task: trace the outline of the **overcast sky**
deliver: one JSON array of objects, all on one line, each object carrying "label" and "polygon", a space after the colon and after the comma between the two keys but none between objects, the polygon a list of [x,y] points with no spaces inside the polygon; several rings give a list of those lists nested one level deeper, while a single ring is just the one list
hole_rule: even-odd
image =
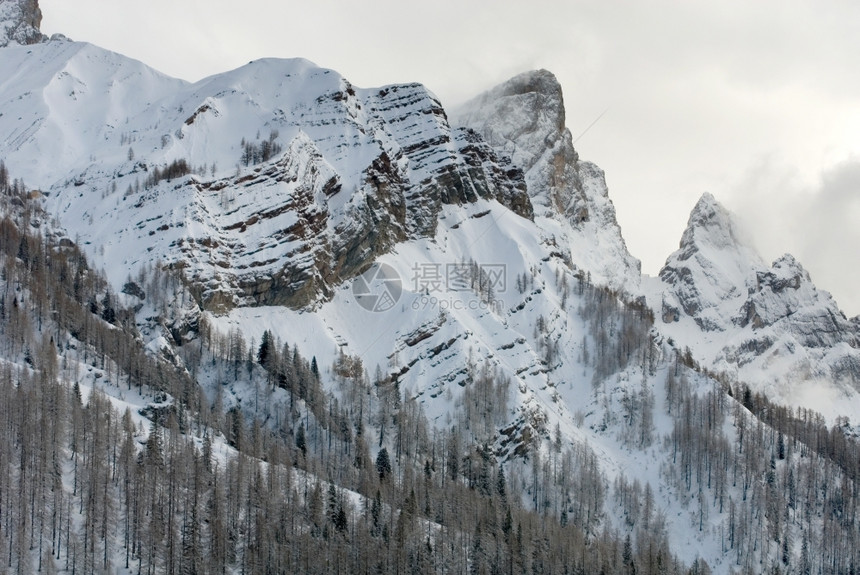
[{"label": "overcast sky", "polygon": [[564,89],[568,126],[576,139],[597,117],[601,118],[576,143],[580,156],[603,167],[630,252],[642,260],[644,272],[654,274],[677,245],[689,213],[699,196],[707,190],[742,219],[763,256],[769,260],[791,251],[810,272],[818,287],[831,291],[848,316],[860,314],[860,38],[860,3],[853,0],[803,1],[788,0],[656,1],[626,2],[607,0],[440,0],[423,4],[389,0],[286,0],[149,0],[137,2],[98,0],[41,0],[44,33],[61,33],[137,58],[167,74],[193,81],[261,57],[303,57],[338,71],[361,88],[419,80],[451,107],[521,71],[544,67],[557,75]]}]

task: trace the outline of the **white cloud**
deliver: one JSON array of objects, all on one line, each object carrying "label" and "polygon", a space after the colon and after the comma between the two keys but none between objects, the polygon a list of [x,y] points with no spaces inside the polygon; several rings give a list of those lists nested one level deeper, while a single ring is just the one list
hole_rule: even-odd
[{"label": "white cloud", "polygon": [[850,316],[860,314],[860,292],[856,289],[860,282],[860,158],[844,161],[823,171],[813,183],[806,183],[794,168],[772,159],[763,160],[756,169],[750,171],[736,185],[734,199],[730,204],[754,236],[757,246],[765,257],[774,259],[786,251],[793,253],[809,272],[818,287],[830,291],[842,309]]}]

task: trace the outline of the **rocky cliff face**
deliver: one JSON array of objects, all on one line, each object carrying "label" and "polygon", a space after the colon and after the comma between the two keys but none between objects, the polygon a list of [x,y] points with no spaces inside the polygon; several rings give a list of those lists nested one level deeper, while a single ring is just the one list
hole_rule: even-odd
[{"label": "rocky cliff face", "polygon": [[565,111],[561,87],[554,75],[544,69],[519,75],[468,102],[454,113],[454,121],[477,131],[500,155],[510,157],[513,164],[523,169],[536,216],[542,218],[544,227],[556,233],[556,241],[568,251],[574,264],[591,274],[597,282],[622,291],[635,292],[639,282],[640,264],[627,250],[608,191],[603,171],[593,164],[580,160],[572,142],[572,137],[565,125]]},{"label": "rocky cliff face", "polygon": [[[493,199],[527,219],[533,215],[522,172],[499,158],[473,131],[451,129],[438,100],[418,84],[357,91],[345,82],[341,91],[319,95],[316,113],[327,116],[325,121],[312,120],[305,126],[302,117],[290,118],[302,128],[282,158],[237,177],[201,184],[198,189],[229,189],[247,209],[235,211],[217,228],[224,233],[242,235],[227,243],[236,247],[233,258],[254,260],[231,268],[234,273],[215,290],[200,291],[204,307],[225,310],[230,299],[237,305],[281,305],[303,307],[330,296],[334,287],[353,277],[401,241],[434,236],[442,206],[473,203],[481,198]],[[373,136],[368,142],[356,137],[344,150],[345,141],[333,147],[331,135],[313,134],[329,122]],[[292,219],[291,226],[260,237],[249,229],[255,224],[270,218],[272,213]],[[287,187],[272,197],[276,204],[264,208],[255,198],[261,190],[274,186]],[[196,286],[208,285],[207,266],[198,261],[197,272],[191,279]],[[349,153],[370,158],[355,175],[348,167]],[[260,244],[290,247],[261,259]],[[199,260],[194,250],[186,251],[186,261]],[[241,214],[242,221],[226,222]]]},{"label": "rocky cliff face", "polygon": [[42,14],[38,4],[38,0],[0,0],[0,47],[4,47],[10,44],[28,45],[44,41],[46,37],[41,33],[40,28]]}]

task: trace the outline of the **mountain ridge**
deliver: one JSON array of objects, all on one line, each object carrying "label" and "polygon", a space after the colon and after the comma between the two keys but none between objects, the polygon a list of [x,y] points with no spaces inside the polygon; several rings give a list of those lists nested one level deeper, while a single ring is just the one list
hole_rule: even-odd
[{"label": "mountain ridge", "polygon": [[[360,90],[336,73],[304,60],[263,59],[192,84],[163,76],[140,63],[89,45],[57,39],[26,48],[10,46],[3,49],[10,78],[33,66],[25,81],[0,84],[0,99],[9,104],[0,122],[10,134],[1,154],[14,170],[40,189],[52,214],[65,213],[71,234],[99,249],[90,253],[105,266],[117,287],[142,266],[169,265],[182,275],[201,309],[223,314],[243,305],[286,305],[296,308],[316,309],[381,256],[419,238],[445,243],[439,228],[444,204],[467,206],[485,197],[537,224],[532,234],[574,273],[624,294],[630,302],[643,296],[666,327],[685,316],[695,321],[694,332],[753,333],[719,351],[702,351],[699,359],[737,372],[739,363],[753,363],[740,349],[773,350],[780,337],[764,334],[763,325],[784,324],[806,349],[848,346],[833,358],[803,359],[807,372],[822,376],[832,372],[857,386],[856,321],[850,321],[813,286],[803,292],[805,300],[770,304],[779,270],[770,269],[746,243],[736,222],[711,194],[705,194],[693,209],[679,248],[660,272],[660,287],[654,287],[641,274],[639,262],[628,253],[601,169],[580,159],[564,122],[563,96],[556,78],[546,70],[526,72],[476,97],[449,116],[432,93],[418,83]],[[827,337],[820,345],[807,346],[818,323]],[[58,160],[47,167],[32,160],[45,152]],[[805,308],[804,322],[781,320]],[[35,119],[25,119],[27,110],[36,110]],[[183,172],[163,177],[180,165]],[[456,258],[472,258],[467,249]]]},{"label": "mountain ridge", "polygon": [[[810,535],[845,518],[815,483],[809,466],[827,456],[826,476],[854,482],[852,460],[842,460],[860,413],[859,318],[847,319],[794,258],[786,255],[769,265],[747,244],[733,216],[709,193],[696,203],[678,247],[657,277],[647,277],[627,250],[602,170],[580,158],[565,123],[564,97],[555,76],[544,70],[525,72],[450,112],[420,83],[359,89],[339,74],[304,60],[263,59],[192,84],[166,77],[140,63],[87,44],[56,39],[31,46],[7,45],[0,54],[0,129],[12,136],[0,143],[3,170],[39,188],[24,194],[20,181],[0,183],[15,216],[1,230],[17,243],[4,245],[10,270],[43,261],[30,254],[58,254],[78,244],[107,275],[77,302],[81,315],[105,333],[121,329],[184,387],[150,377],[158,396],[147,402],[131,393],[133,369],[90,354],[80,326],[61,334],[33,293],[16,291],[13,274],[3,277],[4,311],[26,309],[41,338],[36,354],[11,338],[3,365],[20,366],[22,374],[47,373],[53,348],[89,390],[103,385],[118,405],[134,405],[139,422],[154,421],[144,454],[161,426],[212,434],[225,450],[251,445],[247,461],[262,461],[261,428],[279,434],[297,468],[334,445],[349,477],[372,454],[392,453],[361,484],[375,489],[394,466],[404,487],[403,500],[386,502],[393,525],[420,516],[429,533],[414,540],[423,553],[433,553],[434,534],[458,529],[422,507],[404,491],[415,478],[487,493],[502,511],[489,480],[512,472],[518,496],[552,525],[573,521],[587,545],[616,532],[631,536],[614,561],[628,573],[636,546],[653,541],[695,566],[701,557],[718,570],[744,566],[801,564]],[[763,509],[794,481],[816,493],[806,510],[775,514]],[[502,523],[490,511],[464,547],[464,565],[481,566],[490,526]],[[354,483],[354,507],[367,509],[373,496]],[[63,279],[92,277],[77,257]],[[323,467],[306,466],[301,481],[320,484]],[[208,432],[185,417],[198,413],[215,421]],[[313,541],[327,540],[312,521],[302,527]],[[335,517],[339,487],[329,478]],[[21,210],[29,201],[47,210]],[[325,528],[348,529],[340,519]]]},{"label": "mountain ridge", "polygon": [[[102,210],[129,209],[118,202],[118,188],[132,205],[171,208],[170,203],[152,203],[164,181],[152,181],[153,168],[163,170],[180,162],[199,173],[184,179],[181,193],[171,181],[169,197],[186,197],[186,207],[208,201],[194,196],[227,185],[212,180],[242,180],[242,189],[266,184],[254,175],[263,164],[279,165],[271,150],[298,151],[292,142],[310,138],[317,151],[306,158],[318,156],[335,169],[340,183],[329,188],[324,204],[333,237],[328,243],[339,252],[317,258],[315,288],[293,299],[290,294],[303,292],[300,284],[283,296],[264,297],[267,290],[243,289],[250,281],[231,273],[226,290],[250,301],[307,305],[331,292],[327,281],[349,279],[397,241],[434,233],[440,205],[475,201],[479,197],[492,197],[528,219],[532,210],[520,171],[497,160],[492,150],[467,131],[451,128],[437,99],[420,85],[389,86],[380,89],[356,90],[343,77],[303,60],[262,60],[194,84],[164,77],[136,62],[96,48],[66,41],[45,43],[6,62],[17,69],[39,59],[51,62],[53,70],[47,77],[30,74],[30,89],[7,84],[6,99],[18,109],[33,105],[14,96],[23,89],[35,103],[37,118],[29,120],[9,114],[0,120],[13,135],[3,152],[6,160],[51,199],[52,211],[73,208],[82,190],[100,195],[107,188],[113,198],[97,198]],[[122,218],[108,220],[100,238],[94,237],[92,227],[79,230],[85,239],[105,245],[123,236]],[[202,214],[229,208],[227,199],[222,207],[206,207],[194,221],[166,223],[190,229],[205,221],[203,235],[223,235],[231,230],[205,230],[215,222]],[[58,160],[47,170],[37,163],[28,171],[15,156],[32,158],[48,150]],[[151,213],[146,218],[186,219],[182,214]],[[235,305],[223,289],[214,306]],[[139,258],[171,260],[168,253],[138,254]],[[124,258],[143,245],[129,243],[122,249]],[[224,274],[210,269],[202,284]],[[114,115],[123,108],[137,124]],[[303,186],[302,182],[276,179],[283,186]],[[91,214],[81,208],[79,217],[86,222]],[[240,241],[246,245],[266,241],[261,238]],[[78,189],[75,194],[66,186],[71,180]],[[72,112],[78,118],[70,124],[67,120]],[[236,169],[215,170],[225,164]]]}]

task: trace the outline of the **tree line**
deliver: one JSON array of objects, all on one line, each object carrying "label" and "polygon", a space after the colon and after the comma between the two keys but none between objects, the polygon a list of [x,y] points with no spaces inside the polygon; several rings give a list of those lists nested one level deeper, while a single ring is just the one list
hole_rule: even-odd
[{"label": "tree line", "polygon": [[[173,353],[146,351],[132,310],[127,308],[73,242],[52,231],[46,215],[14,186],[5,186],[0,227],[0,305],[0,398],[0,562],[8,572],[247,573],[623,573],[632,565],[654,565],[653,572],[680,573],[685,571],[661,539],[632,546],[620,534],[601,526],[604,481],[592,453],[575,446],[544,454],[537,432],[519,464],[503,460],[485,439],[500,419],[488,398],[508,384],[491,371],[476,367],[468,409],[447,429],[428,423],[416,399],[403,396],[395,377],[381,374],[371,379],[359,360],[343,355],[324,368],[268,334],[259,342],[246,342],[240,331],[220,334],[200,318],[181,321],[183,283],[169,270],[158,268],[128,284],[127,292],[160,310],[156,322],[172,339]],[[136,413],[118,408],[105,391],[116,394],[135,391],[153,401]],[[239,386],[256,391],[239,402],[230,389]],[[84,379],[90,367],[104,377]],[[214,383],[206,393],[198,380]]]}]

